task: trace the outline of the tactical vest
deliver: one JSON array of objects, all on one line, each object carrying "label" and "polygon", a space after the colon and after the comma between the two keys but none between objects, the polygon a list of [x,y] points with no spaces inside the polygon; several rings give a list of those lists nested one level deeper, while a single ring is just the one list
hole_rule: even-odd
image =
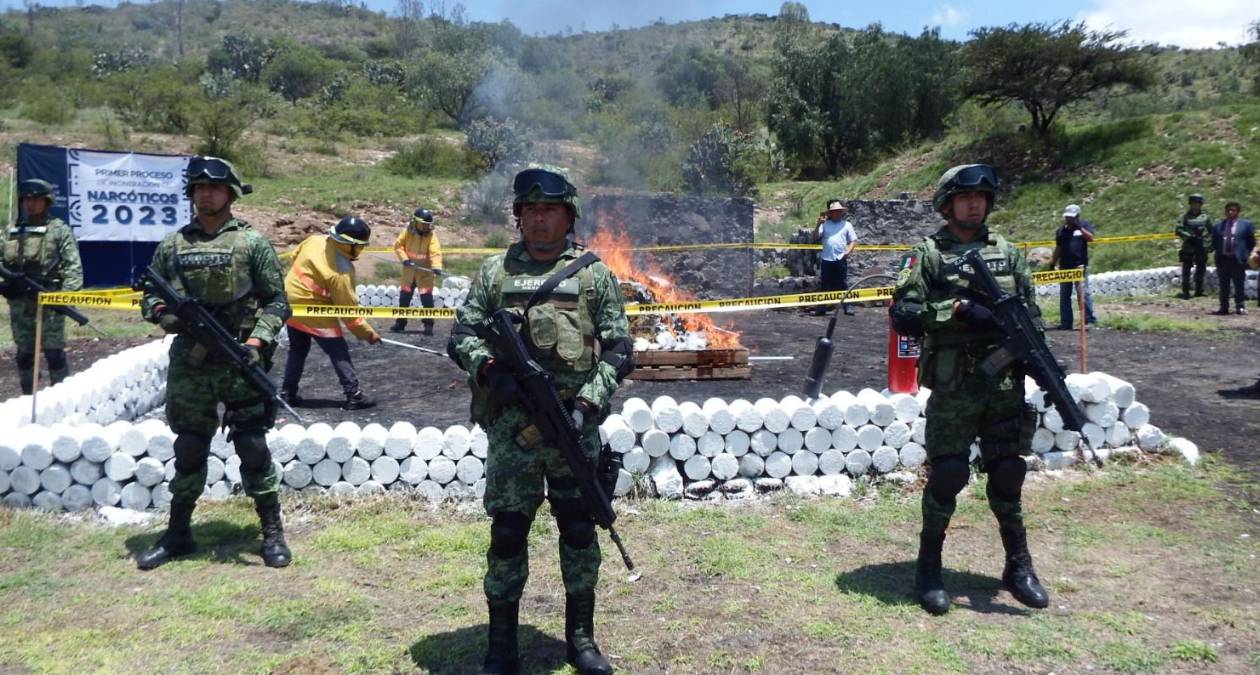
[{"label": "tactical vest", "polygon": [[173,258],[175,277],[172,281],[184,294],[204,304],[227,329],[240,335],[249,335],[253,329],[259,304],[252,292],[253,288],[247,236],[249,231],[248,226],[242,223],[240,227],[218,232],[217,236],[205,241],[197,240],[182,232],[176,237]]},{"label": "tactical vest", "polygon": [[[1019,295],[1012,263],[1007,255],[1008,243],[999,235],[990,232],[988,240],[980,240],[965,244],[956,244],[944,251],[934,237],[928,237],[927,255],[939,257],[940,264],[933,269],[942,270],[976,248],[1004,292]],[[924,340],[924,350],[952,345],[998,343],[1003,338],[999,331],[937,331],[927,335]],[[927,302],[933,303],[954,298],[965,298],[972,294],[973,289],[970,281],[957,274],[945,274],[929,281]]]},{"label": "tactical vest", "polygon": [[[594,365],[595,326],[591,314],[591,306],[596,292],[592,270],[589,266],[564,281],[551,292],[548,298],[530,308],[526,320],[526,333],[534,347],[540,365],[551,372],[588,372]],[[542,275],[532,275],[526,272],[522,262],[505,256],[499,288],[499,306],[511,310],[519,316],[523,313],[530,297],[551,275],[565,267],[571,261],[564,258],[557,260],[551,270]]]},{"label": "tactical vest", "polygon": [[1191,217],[1187,214],[1183,219],[1182,226],[1191,236],[1182,240],[1183,249],[1197,250],[1203,247],[1206,242],[1205,238],[1210,232],[1211,218],[1205,213],[1201,212],[1197,217]]},{"label": "tactical vest", "polygon": [[59,223],[59,220],[51,218],[42,225],[20,224],[9,229],[4,244],[4,265],[12,271],[25,274],[43,281],[55,283],[61,280],[51,278],[61,262],[57,250],[46,251],[54,258],[46,261],[45,257],[49,232],[54,223]]}]

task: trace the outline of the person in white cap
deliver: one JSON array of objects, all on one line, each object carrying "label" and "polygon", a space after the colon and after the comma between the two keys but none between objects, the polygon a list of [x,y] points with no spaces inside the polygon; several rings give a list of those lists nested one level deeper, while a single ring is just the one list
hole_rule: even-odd
[{"label": "person in white cap", "polygon": [[[821,216],[814,235],[814,241],[823,243],[820,262],[820,290],[824,292],[847,290],[848,260],[857,243],[856,231],[846,217],[847,209],[841,200],[833,199],[828,202],[825,214]],[[815,309],[814,314],[827,314],[829,308],[822,306]],[[854,312],[847,304],[843,304],[844,313],[851,316]]]},{"label": "person in white cap", "polygon": [[1088,243],[1094,239],[1095,227],[1089,222],[1081,218],[1081,207],[1075,204],[1070,204],[1063,210],[1063,224],[1056,233],[1056,245],[1049,264],[1062,270],[1080,268],[1085,271],[1085,278],[1083,282],[1060,283],[1060,314],[1059,329],[1070,330],[1073,326],[1073,307],[1076,297],[1076,283],[1084,283],[1085,319],[1086,324],[1096,324],[1087,272],[1088,258]]}]

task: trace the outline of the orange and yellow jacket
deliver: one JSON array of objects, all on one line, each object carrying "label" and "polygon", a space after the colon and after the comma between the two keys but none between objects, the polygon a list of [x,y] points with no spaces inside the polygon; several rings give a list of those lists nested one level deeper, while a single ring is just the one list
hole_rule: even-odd
[{"label": "orange and yellow jacket", "polygon": [[[418,266],[433,269],[441,269],[443,265],[441,247],[434,231],[422,234],[417,231],[409,224],[399,235],[395,243],[394,250],[400,262],[410,259]],[[406,292],[431,293],[434,285],[434,276],[432,272],[404,266],[401,273],[400,290]]]},{"label": "orange and yellow jacket", "polygon": [[[293,254],[291,266],[285,278],[285,289],[290,305],[358,305],[354,264],[332,239],[324,234],[315,234],[302,241]],[[335,317],[292,317],[287,322],[288,327],[319,337],[339,337],[343,335],[340,321],[359,339],[367,339],[376,331],[361,317],[340,320]]]}]

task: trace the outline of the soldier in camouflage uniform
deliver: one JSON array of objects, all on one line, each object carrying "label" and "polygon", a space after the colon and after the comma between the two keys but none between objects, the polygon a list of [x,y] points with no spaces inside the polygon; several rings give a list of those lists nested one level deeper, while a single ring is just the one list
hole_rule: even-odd
[{"label": "soldier in camouflage uniform", "polygon": [[1182,217],[1175,233],[1181,240],[1179,256],[1182,266],[1182,289],[1181,298],[1186,299],[1190,298],[1190,281],[1192,266],[1194,270],[1195,297],[1204,296],[1204,280],[1208,254],[1212,249],[1211,226],[1211,219],[1202,209],[1205,200],[1200,194],[1191,194],[1188,199],[1188,210]]},{"label": "soldier in camouflage uniform", "polygon": [[1002,287],[1021,297],[1040,327],[1040,317],[1029,267],[1017,248],[986,227],[985,221],[992,208],[998,179],[990,166],[974,164],[954,167],[941,176],[933,206],[947,219],[947,224],[912,248],[901,260],[891,312],[894,326],[901,333],[923,337],[919,383],[932,391],[926,407],[926,448],[930,458],[929,478],[922,497],[922,527],[916,573],[916,592],[920,603],[930,614],[945,614],[951,603],[942,581],[942,547],[958,495],[970,478],[970,445],[979,436],[980,469],[988,474],[987,497],[998,524],[1007,557],[1002,582],[1022,604],[1044,609],[1049,600],[1033,569],[1022,516],[1021,495],[1026,468],[1022,455],[1029,455],[1037,414],[1024,401],[1024,374],[1016,365],[988,378],[976,366],[999,347],[1003,337],[990,310],[974,295],[967,280],[945,268],[971,250],[978,249]]},{"label": "soldier in camouflage uniform", "polygon": [[[69,227],[59,219],[48,215],[54,199],[54,187],[44,180],[31,179],[20,182],[19,189],[23,217],[6,232],[4,243],[4,266],[12,272],[24,274],[52,290],[77,291],[83,287],[83,273],[77,244]],[[16,288],[0,283],[0,291],[9,301],[11,328],[16,346],[16,360],[23,394],[32,394],[35,356],[36,296],[22,293]],[[51,382],[55,384],[65,379],[70,372],[65,352],[65,315],[46,307],[42,318],[41,345],[47,363]]]},{"label": "soldier in camouflage uniform", "polygon": [[[264,563],[271,567],[286,567],[292,558],[284,538],[278,493],[280,484],[264,436],[275,420],[274,403],[252,387],[238,370],[229,366],[184,333],[180,321],[155,294],[146,293],[141,304],[143,317],[176,335],[171,347],[166,399],[167,422],[177,435],[174,442],[176,476],[171,482],[172,499],[168,529],[154,547],[137,557],[140,569],[150,569],[196,550],[189,525],[195,502],[204,490],[211,439],[220,425],[227,426],[241,462],[240,473],[245,492],[253,498],[262,524]],[[211,156],[189,160],[187,191],[198,212],[193,222],[164,238],[155,251],[152,267],[181,293],[200,302],[248,347],[253,362],[269,370],[275,336],[291,313],[278,257],[265,236],[231,214],[232,201],[252,192],[228,162]],[[221,422],[217,408],[221,402],[226,410]]]},{"label": "soldier in camouflage uniform", "polygon": [[[516,175],[514,209],[523,240],[485,261],[463,307],[459,308],[447,350],[468,373],[473,392],[472,419],[486,429],[489,439],[484,504],[493,521],[484,587],[489,608],[489,644],[483,673],[513,673],[518,671],[517,635],[518,603],[528,576],[527,534],[545,494],[558,525],[561,570],[566,593],[566,637],[568,661],[582,674],[612,673],[612,668],[595,643],[593,633],[595,590],[601,558],[595,523],[581,500],[573,475],[559,449],[543,444],[520,404],[511,371],[500,363],[472,329],[501,307],[522,311],[535,288],[580,256],[580,247],[572,242],[573,223],[579,215],[576,190],[559,172],[531,168]],[[540,364],[552,373],[561,396],[573,409],[575,423],[590,440],[598,437],[598,423],[607,415],[610,399],[621,381],[633,368],[632,349],[618,281],[602,262],[595,262],[567,279],[544,301],[530,308],[525,328]]]}]

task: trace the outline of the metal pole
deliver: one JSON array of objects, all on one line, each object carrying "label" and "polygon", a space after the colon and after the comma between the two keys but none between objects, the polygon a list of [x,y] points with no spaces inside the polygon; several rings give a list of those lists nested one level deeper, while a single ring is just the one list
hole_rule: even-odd
[{"label": "metal pole", "polygon": [[43,303],[37,294],[36,299],[37,305],[36,307],[35,348],[33,372],[31,422],[32,424],[36,423],[36,397],[39,386],[40,363],[40,359],[42,348],[42,325]]},{"label": "metal pole", "polygon": [[1084,281],[1076,282],[1078,301],[1080,368],[1081,373],[1088,372],[1087,367],[1087,349],[1086,326],[1087,321],[1084,297]]}]

